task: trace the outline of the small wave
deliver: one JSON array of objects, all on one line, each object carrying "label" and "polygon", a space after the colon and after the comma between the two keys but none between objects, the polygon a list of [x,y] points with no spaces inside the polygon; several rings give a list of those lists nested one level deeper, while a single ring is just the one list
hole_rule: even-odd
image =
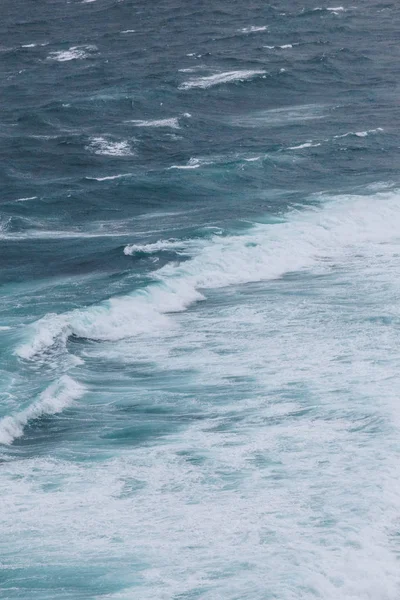
[{"label": "small wave", "polygon": [[253,33],[262,32],[267,30],[267,26],[249,26],[251,27],[246,27],[239,30],[241,33]]},{"label": "small wave", "polygon": [[124,249],[124,255],[132,255],[136,253],[141,253],[152,254],[160,251],[177,250],[183,249],[187,244],[187,242],[180,240],[160,240],[154,243],[144,244],[133,244],[127,245]]},{"label": "small wave", "polygon": [[70,377],[65,375],[58,381],[50,386],[40,395],[39,399],[27,408],[11,416],[7,416],[0,420],[0,444],[9,445],[16,439],[23,435],[24,429],[29,422],[44,416],[56,414],[61,412],[84,394],[85,388]]},{"label": "small wave", "polygon": [[176,129],[180,129],[178,117],[163,119],[153,120],[133,120],[125,121],[133,124],[138,127],[167,127]]},{"label": "small wave", "polygon": [[103,137],[95,137],[91,139],[91,144],[86,148],[92,151],[97,155],[114,156],[129,156],[133,154],[130,146],[128,141],[124,140],[117,142],[110,141]]},{"label": "small wave", "polygon": [[340,7],[327,7],[326,10],[334,12],[342,12],[346,10],[343,6],[338,6]]},{"label": "small wave", "polygon": [[203,166],[214,164],[214,160],[207,159],[191,158],[186,165],[173,165],[168,168],[169,170],[172,169],[195,169],[199,168]]},{"label": "small wave", "polygon": [[32,48],[37,46],[37,44],[35,43],[31,43],[29,44],[25,44],[20,47],[24,48]]},{"label": "small wave", "polygon": [[11,327],[9,326],[0,326],[0,331],[7,331],[11,329]]},{"label": "small wave", "polygon": [[300,44],[295,42],[294,43],[281,45],[271,46],[267,45],[263,46],[268,49],[290,49]]},{"label": "small wave", "polygon": [[216,85],[247,80],[260,75],[265,75],[266,72],[262,70],[241,70],[239,71],[234,71],[219,73],[213,75],[190,80],[183,83],[179,86],[179,89],[186,90],[195,88],[206,89]]},{"label": "small wave", "polygon": [[60,62],[64,62],[72,60],[80,59],[84,59],[89,57],[91,52],[97,51],[97,47],[93,45],[89,45],[87,46],[76,46],[72,47],[67,50],[63,51],[54,51],[49,54],[48,58]]},{"label": "small wave", "polygon": [[119,174],[111,176],[99,177],[86,177],[86,179],[91,180],[99,181],[100,182],[109,180],[113,180],[122,178],[127,177],[133,175],[130,173],[122,173],[124,174]]},{"label": "small wave", "polygon": [[334,136],[335,139],[339,139],[351,136],[362,138],[366,137],[371,134],[375,134],[381,132],[383,132],[383,128],[377,127],[379,128],[362,131],[356,132],[348,132],[344,134]]},{"label": "small wave", "polygon": [[126,29],[128,30],[123,30],[119,33],[126,34],[131,33],[135,33],[135,30],[131,29]]},{"label": "small wave", "polygon": [[34,196],[30,197],[24,197],[16,199],[15,202],[23,202],[31,200],[37,199],[37,196]]},{"label": "small wave", "polygon": [[306,142],[302,144],[296,146],[288,147],[289,150],[304,149],[304,148],[317,147],[321,145],[320,143],[313,143],[310,141],[311,142]]},{"label": "small wave", "polygon": [[259,111],[242,116],[230,117],[228,122],[232,125],[242,127],[247,127],[278,126],[283,125],[285,126],[289,123],[325,118],[324,112],[328,107],[321,105],[305,105],[301,106],[292,106],[281,108]]}]

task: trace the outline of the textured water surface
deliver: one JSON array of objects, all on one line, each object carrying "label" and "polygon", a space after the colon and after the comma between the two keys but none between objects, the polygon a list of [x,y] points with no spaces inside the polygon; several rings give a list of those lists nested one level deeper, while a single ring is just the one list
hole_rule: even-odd
[{"label": "textured water surface", "polygon": [[333,6],[313,0],[240,1],[38,0],[4,0],[0,19],[0,181],[0,355],[0,597],[9,600],[153,600],[398,600],[400,592],[400,382],[400,211],[399,8],[397,3],[372,0]]}]

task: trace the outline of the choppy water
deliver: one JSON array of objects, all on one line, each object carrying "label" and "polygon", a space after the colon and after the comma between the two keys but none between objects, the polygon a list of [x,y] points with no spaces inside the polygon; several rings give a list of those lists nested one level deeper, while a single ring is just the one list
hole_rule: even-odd
[{"label": "choppy water", "polygon": [[9,600],[147,599],[196,600],[398,600],[400,592],[400,327],[399,43],[400,8],[397,3],[372,0],[334,7],[309,0],[184,2],[4,0],[1,11],[0,216],[1,313],[0,334],[0,581],[1,597]]}]

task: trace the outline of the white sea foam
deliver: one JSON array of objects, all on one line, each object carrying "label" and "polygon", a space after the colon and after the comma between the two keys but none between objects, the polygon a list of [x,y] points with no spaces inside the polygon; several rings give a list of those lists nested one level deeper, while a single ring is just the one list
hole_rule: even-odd
[{"label": "white sea foam", "polygon": [[121,31],[122,34],[133,33],[136,31],[132,29],[129,29]]},{"label": "white sea foam", "polygon": [[34,196],[30,197],[24,197],[16,199],[15,202],[23,202],[31,200],[37,199],[37,196]]},{"label": "white sea foam", "polygon": [[356,132],[348,132],[344,134],[334,136],[335,139],[346,138],[344,137],[353,136],[363,138],[369,136],[367,135],[383,132],[383,128],[377,127],[379,128],[362,131]]},{"label": "white sea foam", "polygon": [[272,46],[270,45],[265,45],[264,47],[268,49],[278,49],[276,48],[283,49],[290,49],[300,44],[295,42],[294,43],[281,45]]},{"label": "white sea foam", "polygon": [[233,71],[221,73],[217,73],[212,75],[194,79],[185,82],[180,85],[178,89],[186,90],[195,88],[206,89],[218,85],[226,83],[248,80],[260,75],[265,75],[265,71],[261,70],[239,70],[237,71]]},{"label": "white sea foam", "polygon": [[0,444],[10,445],[16,439],[22,436],[26,425],[31,421],[47,415],[52,415],[61,412],[84,394],[85,388],[70,377],[65,375],[55,383],[51,385],[40,395],[39,399],[25,409],[13,415],[7,416],[0,420]]},{"label": "white sea foam", "polygon": [[88,45],[84,46],[76,46],[72,47],[67,50],[56,51],[50,52],[48,58],[55,61],[62,62],[79,59],[83,59],[88,58],[91,54],[97,50],[97,47],[93,45]]},{"label": "white sea foam", "polygon": [[313,147],[317,147],[321,145],[320,143],[314,143],[310,141],[311,142],[306,142],[302,144],[295,146],[290,147],[287,149],[292,150],[301,149]]},{"label": "white sea foam", "polygon": [[9,326],[0,326],[0,331],[7,331],[11,329],[11,327]]},{"label": "white sea foam", "polygon": [[119,174],[111,176],[97,177],[87,177],[87,179],[92,180],[98,181],[100,182],[102,181],[113,180],[128,177],[132,175],[132,173],[122,173],[124,174]]},{"label": "white sea foam", "polygon": [[31,43],[29,44],[25,44],[20,47],[24,48],[32,48],[37,46],[37,44],[35,43]]},{"label": "white sea foam", "polygon": [[239,30],[237,30],[243,33],[253,33],[262,32],[267,30],[267,26],[249,26],[251,27],[246,27]]},{"label": "white sea foam", "polygon": [[16,351],[22,358],[31,359],[51,348],[64,348],[67,337],[72,334],[93,339],[116,340],[146,332],[161,331],[174,325],[167,313],[183,311],[191,304],[204,298],[202,290],[211,289],[278,278],[288,272],[311,268],[322,269],[353,247],[356,253],[364,244],[379,243],[391,238],[397,238],[400,224],[400,196],[395,192],[369,197],[348,197],[329,202],[318,210],[295,211],[289,214],[286,222],[255,226],[249,234],[224,237],[215,235],[211,240],[199,240],[190,247],[191,259],[179,265],[170,262],[154,274],[154,284],[130,295],[111,299],[99,305],[59,315],[49,315],[32,326],[30,339]]},{"label": "white sea foam", "polygon": [[231,125],[242,127],[246,127],[279,126],[294,122],[298,122],[325,118],[325,114],[330,107],[320,105],[309,105],[291,106],[283,108],[264,110],[244,115],[240,115],[226,119]]},{"label": "white sea foam", "polygon": [[146,244],[133,244],[127,245],[124,249],[124,255],[132,255],[136,253],[145,253],[150,254],[165,250],[181,250],[187,246],[188,242],[184,240],[176,240],[173,239],[169,240],[159,240],[158,242]]},{"label": "white sea foam", "polygon": [[102,137],[93,137],[90,144],[87,148],[93,152],[98,155],[113,156],[129,156],[133,154],[133,152],[129,143],[127,140],[118,141],[112,141],[106,138]]},{"label": "white sea foam", "polygon": [[161,119],[149,120],[133,120],[125,121],[133,124],[138,127],[167,127],[177,129],[179,128],[179,120],[176,116],[172,118]]}]

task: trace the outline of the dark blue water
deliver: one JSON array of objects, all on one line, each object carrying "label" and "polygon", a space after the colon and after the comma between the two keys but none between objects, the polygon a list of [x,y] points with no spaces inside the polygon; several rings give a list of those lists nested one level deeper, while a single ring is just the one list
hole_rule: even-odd
[{"label": "dark blue water", "polygon": [[0,586],[2,598],[24,600],[132,599],[211,600],[397,600],[400,592],[399,557],[400,420],[398,412],[400,352],[399,316],[400,204],[399,158],[400,9],[396,3],[366,0],[355,5],[326,5],[310,0],[184,2],[5,0],[2,5],[0,48],[0,275],[1,279],[0,366]]}]

